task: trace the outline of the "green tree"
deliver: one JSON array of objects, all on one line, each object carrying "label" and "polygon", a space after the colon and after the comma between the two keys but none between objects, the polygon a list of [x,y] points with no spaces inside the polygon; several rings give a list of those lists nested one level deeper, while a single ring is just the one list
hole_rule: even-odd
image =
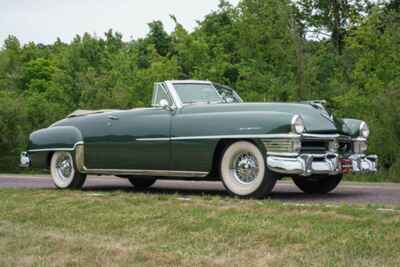
[{"label": "green tree", "polygon": [[148,25],[150,29],[149,33],[147,36],[147,40],[154,45],[158,54],[162,56],[167,56],[171,51],[171,39],[167,32],[164,29],[164,27],[161,21],[154,21],[148,24]]}]

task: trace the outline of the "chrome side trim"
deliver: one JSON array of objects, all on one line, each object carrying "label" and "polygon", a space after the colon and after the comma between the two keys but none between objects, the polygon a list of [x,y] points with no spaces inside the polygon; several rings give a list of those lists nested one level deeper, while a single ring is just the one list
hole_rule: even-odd
[{"label": "chrome side trim", "polygon": [[139,138],[135,140],[140,141],[156,141],[179,140],[190,140],[213,139],[228,139],[249,138],[262,138],[267,139],[290,138],[298,138],[309,139],[330,140],[334,140],[343,136],[336,134],[331,135],[309,134],[304,134],[300,135],[298,134],[290,133],[288,134],[258,134],[236,135],[223,135],[201,136],[184,136],[180,137],[162,138]]},{"label": "chrome side trim", "polygon": [[169,141],[172,139],[168,138],[140,138],[135,140],[138,141],[149,142],[154,141]]},{"label": "chrome side trim", "polygon": [[185,171],[179,171],[157,170],[133,170],[111,169],[88,169],[84,172],[87,174],[92,174],[115,175],[132,175],[145,176],[168,177],[175,177],[196,178],[202,178],[207,176],[208,172]]},{"label": "chrome side trim", "polygon": [[280,134],[256,134],[254,135],[225,135],[205,136],[200,136],[180,137],[172,137],[171,140],[187,140],[216,139],[231,139],[250,138],[298,138],[300,137],[296,135]]},{"label": "chrome side trim", "polygon": [[139,138],[135,140],[140,141],[165,141],[172,140],[170,141],[177,140],[191,140],[214,139],[229,139],[250,138],[262,138],[267,139],[290,138],[300,138],[307,139],[330,140],[335,140],[342,137],[345,138],[349,138],[338,134],[322,135],[324,134],[304,134],[300,135],[298,134],[290,133],[288,134],[263,134],[231,135],[223,135],[201,136],[184,136],[180,137],[162,138]]},{"label": "chrome side trim", "polygon": [[27,151],[31,153],[36,152],[40,152],[57,151],[73,151],[75,150],[77,146],[82,145],[85,143],[82,141],[75,143],[73,147],[71,148],[54,148],[38,149],[32,149]]},{"label": "chrome side trim", "polygon": [[338,134],[309,134],[305,133],[301,135],[303,136],[302,137],[306,139],[316,139],[329,140],[333,140],[338,138],[341,136]]},{"label": "chrome side trim", "polygon": [[87,174],[91,174],[114,175],[134,175],[147,176],[170,177],[197,178],[201,178],[205,177],[209,174],[208,172],[190,171],[182,171],[160,170],[138,170],[132,169],[128,170],[120,169],[88,169],[84,164],[84,148],[83,144],[78,146],[77,147],[75,156],[77,168],[79,172]]},{"label": "chrome side trim", "polygon": [[169,140],[173,141],[184,140],[196,140],[217,139],[230,139],[251,138],[262,138],[266,139],[285,138],[299,138],[302,136],[295,134],[256,134],[254,135],[224,135],[202,136],[186,136],[182,137],[160,138],[140,138],[135,140],[140,141],[164,141]]}]

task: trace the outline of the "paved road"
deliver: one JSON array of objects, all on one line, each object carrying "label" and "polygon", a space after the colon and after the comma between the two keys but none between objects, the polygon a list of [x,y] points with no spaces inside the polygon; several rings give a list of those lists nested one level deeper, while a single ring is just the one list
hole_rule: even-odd
[{"label": "paved road", "polygon": [[[327,195],[310,196],[304,194],[300,191],[289,181],[278,182],[270,199],[290,202],[331,203],[347,203],[351,204],[362,203],[396,205],[400,205],[400,184],[372,184],[350,183],[342,183],[336,191]],[[182,195],[196,195],[207,194],[227,196],[223,186],[220,182],[202,182],[180,181],[158,181],[154,186],[145,191],[151,193],[164,193],[169,194],[178,193]],[[42,189],[55,188],[49,176],[32,176],[10,175],[0,175],[0,188],[44,188]],[[111,177],[107,177],[89,176],[84,187],[84,191],[114,191],[118,190],[127,191],[134,193],[136,192],[127,180]]]}]

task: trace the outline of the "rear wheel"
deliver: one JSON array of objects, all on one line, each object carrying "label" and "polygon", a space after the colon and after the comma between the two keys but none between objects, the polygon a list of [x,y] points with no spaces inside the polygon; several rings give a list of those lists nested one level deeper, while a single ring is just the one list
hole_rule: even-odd
[{"label": "rear wheel", "polygon": [[304,192],[310,194],[326,194],[332,191],[338,186],[341,181],[344,175],[340,174],[338,175],[333,176],[321,175],[314,175],[310,177],[293,177],[293,180],[297,187],[303,191]]},{"label": "rear wheel", "polygon": [[128,177],[128,179],[130,182],[135,188],[144,189],[151,187],[157,180],[158,179],[148,177],[144,177],[130,176],[132,177]]},{"label": "rear wheel", "polygon": [[220,165],[220,173],[224,185],[230,194],[243,197],[254,197],[258,198],[266,196],[271,192],[277,181],[277,175],[266,168],[265,159],[263,155],[260,151],[257,146],[250,142],[244,141],[239,141],[230,145],[224,152]]},{"label": "rear wheel", "polygon": [[86,179],[86,174],[79,173],[76,168],[76,166],[74,162],[73,157],[70,152],[55,152],[51,158],[50,167],[51,175],[54,183],[57,188],[62,189],[81,189]]}]

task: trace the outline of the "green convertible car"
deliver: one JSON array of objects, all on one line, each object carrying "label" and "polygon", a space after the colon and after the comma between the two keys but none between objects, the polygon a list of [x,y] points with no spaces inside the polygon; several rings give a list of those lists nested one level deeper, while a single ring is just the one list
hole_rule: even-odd
[{"label": "green convertible car", "polygon": [[157,179],[221,180],[230,194],[246,197],[263,197],[271,192],[277,180],[283,177],[291,177],[299,188],[306,193],[327,193],[335,189],[342,179],[343,175],[350,172],[375,172],[377,168],[377,155],[366,155],[369,132],[367,124],[361,120],[336,118],[325,109],[322,101],[315,101],[295,103],[244,103],[237,93],[229,87],[206,81],[167,81],[155,84],[151,108],[140,108],[129,110],[78,111],[45,129],[30,134],[28,150],[20,155],[21,167],[49,168],[54,182],[59,189],[77,189],[82,187],[88,174],[101,175],[113,175],[128,179],[136,187],[145,188],[154,184]]}]

